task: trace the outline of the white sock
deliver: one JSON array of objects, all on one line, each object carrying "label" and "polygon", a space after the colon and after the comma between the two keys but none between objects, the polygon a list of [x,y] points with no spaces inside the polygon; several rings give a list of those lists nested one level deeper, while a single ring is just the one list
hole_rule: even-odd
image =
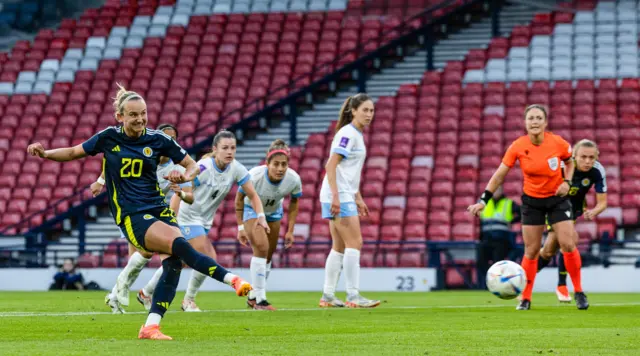
[{"label": "white sock", "polygon": [[151,259],[144,258],[139,252],[135,252],[129,259],[127,264],[121,273],[118,278],[122,278],[122,280],[127,289],[133,284],[139,275],[141,271],[150,260]]},{"label": "white sock", "polygon": [[147,296],[152,296],[163,272],[163,267],[159,267],[147,284],[143,287],[143,293]]},{"label": "white sock", "polygon": [[356,249],[350,248],[346,248],[344,255],[344,267],[346,283],[346,288],[347,296],[351,296],[358,295],[359,291],[360,263],[360,251]]},{"label": "white sock", "polygon": [[266,289],[265,291],[266,283],[266,258],[263,258],[254,256],[251,258],[250,267],[253,288],[254,292],[253,296],[254,295],[256,299],[256,303],[259,303],[266,299]]},{"label": "white sock", "polygon": [[115,284],[108,296],[110,300],[114,301],[117,300],[117,284]]},{"label": "white sock", "polygon": [[149,313],[148,316],[147,320],[145,324],[145,327],[151,325],[159,325],[162,318],[162,316],[156,313]]},{"label": "white sock", "polygon": [[224,283],[228,285],[231,285],[232,281],[236,276],[235,274],[229,272],[224,276],[223,281]]},{"label": "white sock", "polygon": [[272,265],[272,261],[271,261],[267,263],[266,268],[265,280],[268,280],[271,270]]},{"label": "white sock", "polygon": [[207,277],[207,276],[193,269],[188,285],[184,299],[195,300],[196,295],[202,284]]},{"label": "white sock", "polygon": [[325,269],[325,277],[323,293],[329,295],[335,295],[336,288],[340,275],[342,267],[344,255],[332,249],[329,254],[326,260]]}]

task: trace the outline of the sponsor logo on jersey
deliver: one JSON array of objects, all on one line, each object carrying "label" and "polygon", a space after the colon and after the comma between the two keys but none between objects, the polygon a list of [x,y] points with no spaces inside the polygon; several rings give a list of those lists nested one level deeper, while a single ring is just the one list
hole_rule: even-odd
[{"label": "sponsor logo on jersey", "polygon": [[143,154],[147,157],[151,157],[153,153],[153,150],[149,147],[145,147],[143,150]]},{"label": "sponsor logo on jersey", "polygon": [[589,186],[590,182],[591,181],[587,178],[584,178],[581,182],[584,187]]},{"label": "sponsor logo on jersey", "polygon": [[559,165],[557,156],[552,158],[548,159],[548,163],[549,167],[551,170],[556,171],[557,170]]},{"label": "sponsor logo on jersey", "polygon": [[339,144],[339,147],[346,148],[349,142],[349,138],[347,137],[342,137]]}]

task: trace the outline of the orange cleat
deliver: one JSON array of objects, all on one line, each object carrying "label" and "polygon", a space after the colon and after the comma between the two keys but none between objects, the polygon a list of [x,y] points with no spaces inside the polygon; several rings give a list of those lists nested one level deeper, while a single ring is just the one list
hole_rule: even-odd
[{"label": "orange cleat", "polygon": [[171,337],[164,334],[160,331],[160,326],[156,324],[154,325],[142,326],[139,332],[138,339],[162,340],[173,340]]},{"label": "orange cleat", "polygon": [[237,296],[243,297],[248,295],[250,290],[252,290],[252,286],[247,282],[238,276],[235,276],[231,282],[231,286],[233,287],[236,292]]},{"label": "orange cleat", "polygon": [[255,310],[263,310],[274,311],[277,309],[271,305],[268,301],[264,300],[259,303],[256,303],[253,308]]},{"label": "orange cleat", "polygon": [[572,299],[565,284],[561,286],[558,286],[556,290],[556,294],[559,301],[565,303],[569,303],[573,300]]}]

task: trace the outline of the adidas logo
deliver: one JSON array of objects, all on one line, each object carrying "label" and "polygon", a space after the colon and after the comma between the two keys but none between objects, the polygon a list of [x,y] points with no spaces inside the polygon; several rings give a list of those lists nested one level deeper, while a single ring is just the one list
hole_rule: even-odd
[{"label": "adidas logo", "polygon": [[169,302],[157,302],[156,304],[165,309],[168,309],[169,307]]},{"label": "adidas logo", "polygon": [[112,152],[119,152],[121,151],[119,145],[116,145],[112,150]]},{"label": "adidas logo", "polygon": [[214,273],[217,268],[217,266],[213,266],[209,268],[209,276],[212,277]]}]

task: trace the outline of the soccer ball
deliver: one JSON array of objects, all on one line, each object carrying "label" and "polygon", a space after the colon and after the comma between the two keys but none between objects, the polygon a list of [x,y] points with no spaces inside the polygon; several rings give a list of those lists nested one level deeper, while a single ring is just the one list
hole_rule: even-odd
[{"label": "soccer ball", "polygon": [[512,299],[517,297],[522,292],[526,285],[527,281],[525,272],[521,266],[514,262],[505,260],[494,263],[489,269],[486,276],[486,284],[489,291],[501,299]]}]

